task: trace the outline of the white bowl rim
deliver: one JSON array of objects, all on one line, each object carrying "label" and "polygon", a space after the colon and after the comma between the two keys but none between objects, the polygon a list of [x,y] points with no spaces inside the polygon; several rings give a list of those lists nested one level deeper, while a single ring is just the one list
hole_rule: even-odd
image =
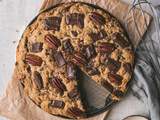
[{"label": "white bowl rim", "polygon": [[123,119],[124,120],[128,119],[126,118],[130,118],[133,117],[131,118],[136,117],[143,118],[147,120],[150,120],[145,117],[141,115],[130,115],[132,116],[128,116]]}]

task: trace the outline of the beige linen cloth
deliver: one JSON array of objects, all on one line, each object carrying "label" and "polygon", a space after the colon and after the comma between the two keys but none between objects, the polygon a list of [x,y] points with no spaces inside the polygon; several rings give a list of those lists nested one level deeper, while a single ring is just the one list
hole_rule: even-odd
[{"label": "beige linen cloth", "polygon": [[[35,105],[25,93],[20,83],[17,78],[17,74],[15,69],[12,76],[8,84],[4,94],[1,100],[0,101],[0,115],[6,117],[10,119],[19,120],[63,120],[63,119],[49,114],[40,109],[39,107]],[[126,14],[130,7],[130,5],[125,3],[118,0],[44,0],[44,2],[40,10],[40,12],[47,8],[56,4],[58,4],[64,2],[78,1],[91,3],[101,7],[105,9],[116,17],[125,28],[125,22]],[[135,11],[136,21],[138,23],[138,27],[141,33],[139,33],[143,36],[146,30],[145,24],[141,15],[141,14],[140,10],[136,9]],[[137,42],[138,44],[140,41],[140,40],[135,29],[131,14],[130,15],[128,21],[129,25],[129,29],[130,29],[133,36]],[[104,120],[108,112],[107,111],[105,112],[92,118],[88,118],[87,120]],[[147,24],[149,25],[151,18],[152,17],[147,14],[145,14]]]}]

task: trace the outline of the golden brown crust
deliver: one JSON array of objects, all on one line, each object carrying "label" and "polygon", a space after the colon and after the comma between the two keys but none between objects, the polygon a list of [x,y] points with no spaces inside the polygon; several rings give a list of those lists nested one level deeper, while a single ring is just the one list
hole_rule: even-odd
[{"label": "golden brown crust", "polygon": [[[74,56],[63,49],[63,42],[69,39],[76,52],[82,53],[86,45],[93,44],[96,52],[96,56],[88,62],[88,66],[91,63],[100,73],[100,75],[94,75],[90,76],[86,71],[86,66],[80,68],[88,75],[94,80],[100,84],[105,80],[109,83],[114,87],[114,91],[119,90],[124,93],[127,89],[127,82],[130,80],[131,76],[126,70],[123,66],[126,63],[130,63],[133,70],[134,57],[132,51],[131,45],[123,48],[116,42],[111,37],[114,33],[118,33],[127,41],[128,41],[126,37],[123,33],[124,31],[119,24],[116,19],[113,18],[109,15],[98,9],[95,9],[85,4],[79,3],[66,3],[48,12],[43,13],[39,15],[36,21],[26,29],[24,33],[22,38],[21,38],[17,47],[16,56],[16,63],[18,74],[18,79],[23,83],[25,87],[24,86],[25,91],[30,98],[38,105],[40,105],[43,110],[49,113],[54,114],[63,115],[71,118],[76,118],[67,111],[72,107],[76,107],[83,111],[85,111],[82,104],[81,100],[79,99],[75,102],[69,98],[68,93],[77,86],[77,81],[69,79],[66,68],[66,64],[59,68],[53,58],[53,49],[49,49],[52,47],[45,40],[46,35],[50,34],[55,36],[60,40],[61,46],[56,51],[61,52],[66,62],[66,63],[72,60]],[[105,63],[107,56],[106,54],[102,54],[98,52],[97,47],[99,42],[105,42],[112,43],[116,45],[116,49],[110,54],[110,58],[121,63],[120,69],[116,73],[117,75],[122,76],[122,84],[118,85],[111,81],[108,76],[111,72],[108,67],[106,67]],[[84,14],[84,28],[82,29],[74,25],[67,25],[65,19],[68,13]],[[62,17],[60,29],[59,31],[51,30],[45,30],[44,20],[49,17],[54,17]],[[52,77],[57,77],[62,79],[63,84],[65,84],[67,91],[64,91],[64,94],[62,95],[56,91],[56,90],[50,83],[50,78],[54,78]],[[42,58],[43,62],[42,62],[41,66],[34,66],[25,62],[26,56],[28,54],[33,54],[38,56]],[[106,20],[104,25],[99,25],[90,19],[91,12],[96,12],[103,16]],[[38,71],[41,75],[43,82],[43,89],[39,90],[36,83],[34,79],[34,71]],[[98,33],[102,30],[105,30],[107,37],[101,39],[96,41],[93,40],[90,35],[92,33]],[[35,53],[31,52],[30,48],[32,43],[43,43],[43,51]],[[59,100],[65,102],[64,109],[54,108],[51,105],[52,100]],[[112,93],[111,98],[114,100],[120,100],[122,96],[116,96]],[[62,12],[62,10],[71,5],[69,12]],[[78,36],[74,36],[71,31],[75,31],[79,32]],[[79,118],[83,118],[82,117],[75,117]]]}]

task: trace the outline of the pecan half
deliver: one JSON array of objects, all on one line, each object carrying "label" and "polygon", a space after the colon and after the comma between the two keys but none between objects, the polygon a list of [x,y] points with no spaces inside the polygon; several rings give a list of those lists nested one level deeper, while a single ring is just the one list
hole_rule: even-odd
[{"label": "pecan half", "polygon": [[91,15],[89,16],[91,20],[100,25],[106,24],[104,23],[106,22],[104,17],[101,15],[95,12],[91,12]]},{"label": "pecan half", "polygon": [[80,109],[75,107],[72,107],[67,111],[74,116],[80,116],[80,117],[85,115],[85,112],[81,110]]},{"label": "pecan half", "polygon": [[86,65],[87,63],[87,62],[85,58],[82,54],[78,53],[76,53],[74,58],[72,59],[73,63],[81,67]]},{"label": "pecan half", "polygon": [[59,40],[54,36],[50,34],[49,33],[46,37],[46,42],[54,49],[58,49],[58,48],[61,44]]},{"label": "pecan half", "polygon": [[25,61],[29,64],[33,65],[34,66],[40,66],[42,64],[42,60],[41,57],[37,56],[38,55],[28,54],[26,57]]},{"label": "pecan half", "polygon": [[52,84],[55,89],[60,93],[63,94],[64,91],[68,91],[66,89],[66,86],[63,84],[61,79],[57,78],[52,78]]},{"label": "pecan half", "polygon": [[98,45],[99,49],[98,47],[98,52],[103,53],[112,53],[116,48],[115,44],[111,43],[103,42],[99,42]]},{"label": "pecan half", "polygon": [[112,73],[111,72],[108,76],[111,81],[112,82],[118,85],[120,85],[122,83],[122,79],[124,79],[119,75]]}]

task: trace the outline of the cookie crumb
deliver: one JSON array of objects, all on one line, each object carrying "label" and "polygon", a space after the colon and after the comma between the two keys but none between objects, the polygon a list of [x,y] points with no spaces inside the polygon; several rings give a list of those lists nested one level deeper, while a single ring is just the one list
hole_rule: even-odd
[{"label": "cookie crumb", "polygon": [[18,32],[18,30],[15,31]]},{"label": "cookie crumb", "polygon": [[1,3],[3,1],[1,0],[0,0]]},{"label": "cookie crumb", "polygon": [[13,41],[13,45],[15,42],[17,41]]}]

